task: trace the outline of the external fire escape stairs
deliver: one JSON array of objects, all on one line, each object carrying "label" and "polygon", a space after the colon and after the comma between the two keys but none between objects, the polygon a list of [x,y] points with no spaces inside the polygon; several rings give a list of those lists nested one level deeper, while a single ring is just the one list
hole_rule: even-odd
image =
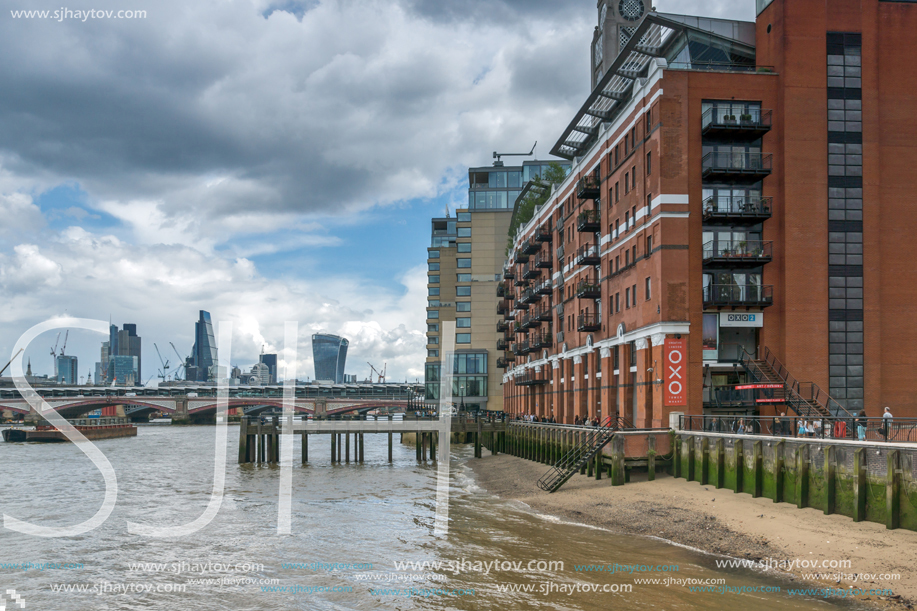
[{"label": "external fire escape stairs", "polygon": [[616,431],[626,428],[634,428],[624,417],[608,417],[599,428],[588,429],[583,440],[572,448],[551,467],[537,482],[538,487],[547,492],[554,493],[575,474],[583,469],[610,440]]},{"label": "external fire escape stairs", "polygon": [[799,417],[808,419],[821,418],[855,417],[842,405],[823,391],[814,383],[801,383],[795,379],[770,350],[765,346],[764,359],[756,359],[754,355],[747,352],[743,355],[742,364],[755,384],[779,384],[783,387],[773,389],[773,399],[781,399]]}]

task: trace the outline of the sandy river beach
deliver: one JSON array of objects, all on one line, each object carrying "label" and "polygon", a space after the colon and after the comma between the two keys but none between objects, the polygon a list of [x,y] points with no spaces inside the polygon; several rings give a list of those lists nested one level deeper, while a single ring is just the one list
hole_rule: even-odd
[{"label": "sandy river beach", "polygon": [[[864,589],[886,588],[895,592],[893,597],[875,596],[860,599],[880,608],[913,609],[917,600],[917,532],[886,529],[884,525],[868,522],[856,523],[843,515],[827,515],[814,508],[799,509],[792,505],[687,481],[660,474],[654,482],[641,481],[639,474],[625,486],[612,487],[607,477],[599,481],[577,474],[556,493],[544,493],[534,483],[548,469],[545,465],[507,455],[491,456],[485,450],[483,459],[470,462],[480,486],[503,499],[521,501],[536,511],[571,521],[605,528],[618,533],[657,537],[715,554],[770,563],[783,562],[783,570],[801,580],[805,574],[828,573],[831,577],[817,582],[832,587],[851,586]],[[788,567],[789,562],[797,559],[829,563],[823,568]],[[848,568],[826,568],[836,561],[849,561]],[[901,579],[882,579],[896,573]]]}]

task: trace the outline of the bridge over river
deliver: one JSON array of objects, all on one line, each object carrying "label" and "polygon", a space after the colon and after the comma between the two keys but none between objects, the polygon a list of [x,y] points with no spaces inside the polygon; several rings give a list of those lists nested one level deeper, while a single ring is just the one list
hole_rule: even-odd
[{"label": "bridge over river", "polygon": [[[29,417],[39,417],[44,410],[54,410],[66,418],[78,418],[98,409],[113,408],[123,410],[124,415],[135,419],[144,418],[152,413],[161,412],[177,420],[206,421],[215,417],[218,399],[216,386],[181,385],[158,388],[103,387],[39,387],[34,389],[42,403],[37,413],[16,388],[0,388],[0,412]],[[423,384],[356,384],[352,385],[307,385],[295,387],[294,411],[319,417],[374,411],[415,411],[433,408],[423,403]],[[283,409],[284,400],[284,386],[240,386],[228,388],[228,407],[240,415],[254,415],[266,411]]]}]

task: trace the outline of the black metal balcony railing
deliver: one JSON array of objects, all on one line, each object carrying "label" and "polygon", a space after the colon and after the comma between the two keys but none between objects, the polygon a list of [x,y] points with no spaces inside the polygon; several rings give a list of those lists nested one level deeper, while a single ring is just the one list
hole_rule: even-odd
[{"label": "black metal balcony railing", "polygon": [[539,242],[529,239],[523,242],[520,246],[520,250],[524,253],[528,255],[533,255],[539,252],[541,248],[541,244]]},{"label": "black metal balcony railing", "polygon": [[722,196],[716,197],[712,196],[703,202],[703,215],[704,223],[708,225],[751,225],[763,222],[772,216],[772,197],[738,197]]},{"label": "black metal balcony railing", "polygon": [[507,300],[499,300],[497,308],[497,314],[500,315],[504,314],[511,309],[511,307]]},{"label": "black metal balcony railing", "polygon": [[715,267],[722,268],[756,267],[771,261],[773,256],[773,241],[720,240],[707,242],[703,247],[703,263],[705,267],[711,268]]},{"label": "black metal balcony railing", "polygon": [[510,327],[509,323],[507,321],[503,320],[499,320],[496,324],[496,331],[499,332],[503,332],[507,331]]},{"label": "black metal balcony railing", "polygon": [[535,266],[540,269],[546,269],[551,270],[553,267],[553,260],[549,253],[541,253],[536,256],[535,262]]},{"label": "black metal balcony railing", "polygon": [[587,244],[577,250],[575,262],[579,265],[599,265],[601,261],[601,258],[599,250],[595,245]]},{"label": "black metal balcony railing", "polygon": [[514,286],[518,287],[522,287],[529,286],[530,282],[523,277],[521,271],[517,273],[517,277],[514,281]]},{"label": "black metal balcony railing", "polygon": [[515,278],[515,274],[514,270],[512,266],[503,269],[503,278],[507,280],[512,280]]},{"label": "black metal balcony railing", "polygon": [[516,375],[514,379],[515,384],[519,386],[531,386],[548,384],[547,375],[544,371],[538,372],[531,370],[527,370]]},{"label": "black metal balcony railing", "polygon": [[770,153],[750,152],[710,152],[703,157],[702,164],[703,179],[711,181],[734,182],[755,182],[771,174],[773,157]]},{"label": "black metal balcony railing", "polygon": [[529,336],[529,341],[530,351],[551,347],[551,332],[542,332],[540,333],[534,333]]},{"label": "black metal balcony railing", "polygon": [[600,194],[601,182],[599,178],[593,174],[589,174],[580,179],[577,184],[576,193],[578,199],[594,199],[598,198]]},{"label": "black metal balcony railing", "polygon": [[506,287],[502,283],[497,285],[496,292],[497,297],[504,298],[506,297]]},{"label": "black metal balcony railing", "polygon": [[515,355],[519,356],[527,354],[529,350],[529,346],[527,341],[523,341],[512,344],[512,351]]},{"label": "black metal balcony railing", "polygon": [[535,315],[543,322],[551,322],[553,316],[552,313],[552,309],[549,307],[543,307],[536,311]]},{"label": "black metal balcony railing", "polygon": [[540,242],[547,242],[549,243],[553,241],[553,233],[552,229],[548,226],[543,226],[536,229],[535,235],[535,239]]},{"label": "black metal balcony railing", "polygon": [[773,285],[746,285],[724,284],[712,284],[704,287],[703,292],[704,306],[748,306],[765,307],[773,304]]},{"label": "black metal balcony railing", "polygon": [[498,368],[507,369],[509,366],[509,361],[504,357],[499,357],[497,360],[497,366]]},{"label": "black metal balcony railing", "polygon": [[594,279],[587,279],[579,281],[576,288],[576,294],[578,298],[595,299],[601,298],[601,287],[598,281]]},{"label": "black metal balcony railing", "polygon": [[539,310],[536,309],[531,312],[529,312],[523,320],[523,328],[530,329],[540,327],[542,323],[538,316]]},{"label": "black metal balcony railing", "polygon": [[539,295],[546,296],[552,296],[554,288],[552,281],[549,279],[536,286],[535,290]]},{"label": "black metal balcony railing", "polygon": [[522,325],[521,320],[519,321],[515,321],[514,324],[514,333],[517,335],[522,334],[526,334],[526,329],[524,329]]},{"label": "black metal balcony railing", "polygon": [[526,305],[535,303],[542,297],[532,288],[527,288],[522,294],[519,301],[521,304]]},{"label": "black metal balcony railing", "polygon": [[757,139],[769,131],[772,125],[772,110],[751,108],[744,111],[734,109],[730,103],[723,105],[714,105],[702,114],[702,135],[719,135],[737,138]]},{"label": "black metal balcony railing", "polygon": [[523,268],[522,277],[528,280],[538,278],[541,273],[541,269],[530,263],[526,263]]},{"label": "black metal balcony railing", "polygon": [[513,262],[519,264],[526,263],[529,259],[529,255],[520,248],[514,253]]},{"label": "black metal balcony railing", "polygon": [[581,332],[587,332],[600,331],[602,327],[600,316],[594,313],[586,313],[578,316],[577,319],[577,330]]},{"label": "black metal balcony railing", "polygon": [[497,340],[496,348],[500,351],[505,351],[507,348],[508,342],[504,339],[501,338]]},{"label": "black metal balcony railing", "polygon": [[601,230],[601,215],[600,210],[587,210],[580,213],[577,218],[577,232],[593,233]]}]

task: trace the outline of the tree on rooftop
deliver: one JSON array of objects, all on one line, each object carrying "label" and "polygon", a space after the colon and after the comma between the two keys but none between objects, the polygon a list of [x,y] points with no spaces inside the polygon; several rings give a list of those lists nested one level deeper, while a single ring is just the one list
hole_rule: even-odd
[{"label": "tree on rooftop", "polygon": [[563,166],[555,162],[551,162],[543,176],[536,176],[531,182],[532,184],[525,196],[519,204],[508,231],[507,255],[511,249],[514,238],[519,229],[532,219],[537,208],[545,203],[551,195],[551,186],[563,182],[567,175],[566,171]]}]

